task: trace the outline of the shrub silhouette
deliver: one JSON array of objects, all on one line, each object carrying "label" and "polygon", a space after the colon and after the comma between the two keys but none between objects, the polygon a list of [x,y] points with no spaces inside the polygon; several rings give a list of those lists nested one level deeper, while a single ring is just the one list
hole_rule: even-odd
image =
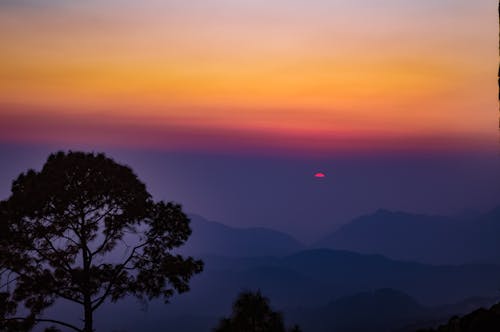
[{"label": "shrub silhouette", "polygon": [[[239,294],[232,307],[233,311],[230,317],[221,319],[218,326],[212,330],[215,332],[285,332],[285,328],[282,313],[272,310],[269,303],[269,299],[263,296],[260,291],[255,292],[245,291]],[[296,325],[290,330],[294,332],[300,332],[300,328]]]},{"label": "shrub silhouette", "polygon": [[[15,277],[11,293],[5,291],[0,309],[3,315],[2,321],[5,329],[14,324],[49,322],[77,331],[93,332],[93,313],[106,301],[116,302],[129,294],[144,300],[162,297],[166,302],[176,292],[189,291],[189,281],[193,274],[201,272],[204,265],[200,260],[173,254],[171,250],[185,243],[191,233],[189,220],[178,204],[153,201],[145,186],[137,177],[130,168],[119,164],[102,154],[75,152],[51,154],[40,172],[32,170],[22,174],[13,182],[10,197],[0,203],[0,225],[4,235],[0,242],[0,265]],[[58,299],[63,299],[80,305],[83,313],[83,327],[78,327],[66,321],[42,317],[43,311]],[[30,311],[30,315],[23,317],[13,317],[14,307],[20,303]]]}]

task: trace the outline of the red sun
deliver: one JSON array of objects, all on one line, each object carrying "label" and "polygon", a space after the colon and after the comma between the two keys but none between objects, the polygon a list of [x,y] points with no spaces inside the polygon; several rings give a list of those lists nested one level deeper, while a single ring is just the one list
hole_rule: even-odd
[{"label": "red sun", "polygon": [[325,178],[326,176],[325,174],[321,172],[318,172],[314,174],[314,177],[317,178]]}]

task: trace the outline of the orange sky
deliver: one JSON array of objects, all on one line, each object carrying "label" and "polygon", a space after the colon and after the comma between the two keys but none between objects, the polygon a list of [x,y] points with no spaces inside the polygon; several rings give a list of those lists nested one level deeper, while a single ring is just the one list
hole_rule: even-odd
[{"label": "orange sky", "polygon": [[457,144],[477,149],[496,143],[497,105],[496,97],[497,35],[496,2],[483,0],[444,0],[404,1],[396,0],[360,1],[293,0],[285,1],[241,0],[151,1],[145,2],[108,0],[69,4],[59,0],[49,0],[40,5],[34,0],[0,3],[0,36],[3,46],[0,55],[0,142],[83,143],[173,149],[220,149],[241,147],[315,150],[381,149],[427,147],[437,144],[447,148]]}]

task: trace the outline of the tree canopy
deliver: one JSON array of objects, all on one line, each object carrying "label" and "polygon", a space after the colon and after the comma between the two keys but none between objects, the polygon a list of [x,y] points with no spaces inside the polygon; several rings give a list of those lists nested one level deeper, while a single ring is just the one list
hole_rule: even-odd
[{"label": "tree canopy", "polygon": [[[48,321],[77,331],[88,332],[94,331],[93,313],[107,301],[115,302],[129,295],[145,300],[162,297],[166,302],[176,292],[181,293],[189,290],[189,280],[193,275],[202,271],[203,263],[199,260],[174,253],[174,249],[182,245],[191,234],[189,222],[180,205],[170,202],[154,201],[144,185],[129,167],[121,165],[102,154],[75,152],[59,152],[49,156],[41,171],[29,170],[13,181],[10,198],[0,202],[0,228],[4,236],[0,236],[0,268],[9,272],[1,275],[3,284],[9,283],[11,291],[2,293],[4,298],[0,313],[4,315],[2,322],[17,323],[31,319],[35,322]],[[57,300],[66,300],[82,306],[84,327],[78,327],[69,322],[41,316],[44,310]],[[23,317],[13,317],[14,304],[22,304],[32,315]]]},{"label": "tree canopy", "polygon": [[[233,311],[229,318],[222,318],[217,327],[212,331],[217,332],[286,332],[283,316],[280,312],[273,310],[270,305],[269,299],[263,296],[260,291],[255,292],[249,291],[244,291],[239,294],[232,307]],[[297,324],[289,330],[295,332],[301,332]]]}]

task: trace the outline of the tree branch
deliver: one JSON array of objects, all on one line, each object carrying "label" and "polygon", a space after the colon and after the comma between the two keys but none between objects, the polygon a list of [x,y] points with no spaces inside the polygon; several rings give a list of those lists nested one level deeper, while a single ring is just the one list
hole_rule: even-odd
[{"label": "tree branch", "polygon": [[97,223],[101,221],[104,218],[109,215],[112,211],[116,211],[118,207],[114,206],[112,207],[111,207],[103,214],[96,218],[97,219],[92,220],[92,223],[96,224]]},{"label": "tree branch", "polygon": [[18,278],[19,280],[19,276],[16,276],[16,277],[12,279],[8,279],[8,281],[4,282],[6,283],[0,284],[0,289],[1,289],[7,286],[16,281],[17,281]]},{"label": "tree branch", "polygon": [[64,234],[61,234],[60,236],[65,239],[77,246],[80,246],[80,244],[73,239],[71,237]]},{"label": "tree branch", "polygon": [[62,298],[63,298],[71,302],[73,302],[78,304],[83,305],[83,301],[81,301],[77,299],[64,294],[59,291],[53,290],[55,294]]},{"label": "tree branch", "polygon": [[[60,251],[56,248],[55,247],[52,242],[51,239],[44,234],[44,238],[54,252],[57,256],[61,257],[64,255],[61,255]],[[70,265],[69,265],[65,259],[60,259],[64,265],[65,267],[65,271],[72,275],[72,270],[73,270]],[[60,263],[59,266],[61,266],[62,267]]]},{"label": "tree branch", "polygon": [[93,256],[98,253],[106,246],[109,241],[111,237],[111,234],[109,233],[107,234],[106,234],[104,239],[100,246],[94,251],[91,252],[91,256]]},{"label": "tree branch", "polygon": [[[51,319],[35,318],[34,321],[37,322],[45,322],[58,324],[62,326],[64,326],[79,332],[83,332],[83,330],[71,324],[57,320],[53,319]],[[28,318],[18,317],[11,317],[13,318],[8,318],[0,319],[0,321],[14,321],[25,320]]]},{"label": "tree branch", "polygon": [[121,264],[118,270],[111,281],[109,283],[103,295],[95,300],[96,304],[95,303],[92,307],[93,312],[94,311],[101,306],[109,295],[113,286],[114,286],[114,282],[123,271],[126,267],[126,266],[134,256],[137,250],[145,246],[152,241],[156,239],[156,237],[154,238],[149,239],[146,241],[138,245],[133,248],[131,253],[127,259]]}]

